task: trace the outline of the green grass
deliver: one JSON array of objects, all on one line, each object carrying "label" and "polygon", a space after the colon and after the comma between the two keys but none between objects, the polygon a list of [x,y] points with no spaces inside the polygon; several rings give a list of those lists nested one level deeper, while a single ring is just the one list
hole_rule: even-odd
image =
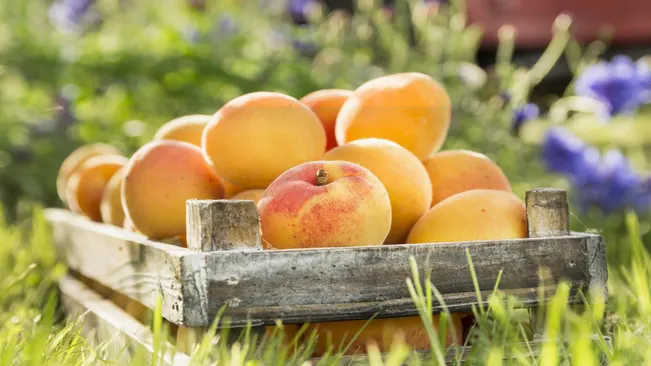
[{"label": "green grass", "polygon": [[[472,309],[478,322],[469,335],[473,346],[464,356],[468,365],[568,365],[572,364],[597,365],[603,357],[612,365],[638,365],[651,363],[651,287],[651,258],[640,238],[638,218],[630,212],[626,217],[630,261],[610,270],[609,285],[609,300],[607,304],[601,299],[591,299],[590,305],[582,308],[568,305],[569,285],[561,282],[554,297],[544,308],[546,341],[534,353],[528,312],[518,308],[516,299],[505,296],[496,290],[488,300],[489,306]],[[80,334],[80,324],[67,318],[59,311],[55,281],[65,273],[65,268],[55,260],[55,252],[49,240],[49,229],[39,209],[34,209],[32,215],[18,225],[8,225],[0,218],[0,259],[6,265],[0,266],[0,302],[4,308],[0,315],[0,364],[50,364],[54,365],[71,364],[121,364],[105,354],[109,344],[91,345]],[[302,343],[296,339],[283,343],[283,332],[275,331],[269,338],[259,339],[248,331],[232,347],[216,340],[212,336],[219,332],[222,340],[227,335],[224,331],[213,328],[192,352],[193,364],[267,365],[302,364],[309,359],[316,338],[312,334],[308,342]],[[430,325],[427,329],[431,339],[431,352],[416,353],[406,344],[395,344],[388,354],[381,355],[376,348],[369,348],[368,363],[373,365],[426,364],[440,364],[447,352],[435,328]],[[426,324],[432,324],[430,308],[434,299],[443,300],[427,276],[423,276],[412,262],[412,276],[406,282],[419,311]],[[167,335],[159,316],[153,318],[155,343],[160,346]],[[155,365],[159,360],[147,360],[142,351],[133,355],[133,365]],[[335,364],[342,359],[336,347],[318,363]],[[448,319],[445,312],[440,323],[441,335]],[[462,355],[458,348],[450,351],[458,362]],[[511,358],[502,362],[504,355]],[[605,337],[612,337],[609,344]]]}]

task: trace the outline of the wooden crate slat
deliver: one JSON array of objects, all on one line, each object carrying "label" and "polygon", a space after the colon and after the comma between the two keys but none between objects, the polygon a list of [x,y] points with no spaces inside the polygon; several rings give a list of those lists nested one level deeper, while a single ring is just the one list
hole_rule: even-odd
[{"label": "wooden crate slat", "polygon": [[112,226],[98,224],[65,210],[49,209],[46,213],[46,217],[52,225],[53,238],[59,253],[70,268],[100,283],[134,299],[151,309],[155,307],[157,294],[162,294],[163,316],[171,322],[181,324],[185,321],[183,317],[182,270],[182,255],[195,253],[187,249],[148,240],[142,236]]},{"label": "wooden crate slat", "polygon": [[[151,357],[154,351],[153,335],[147,327],[140,323],[110,301],[103,298],[76,279],[70,276],[66,276],[60,281],[59,286],[61,293],[61,301],[68,315],[74,317],[83,316],[82,334],[89,339],[91,343],[107,341],[111,342],[111,346],[108,350],[112,359],[119,357],[120,364],[129,364],[131,354],[136,352],[142,346],[146,356]],[[163,360],[165,365],[190,365],[190,357],[185,354],[172,351],[172,346],[166,343],[164,348],[168,351],[158,360]],[[125,353],[125,347],[129,352]]]},{"label": "wooden crate slat", "polygon": [[476,299],[464,250],[469,249],[483,295],[490,293],[500,270],[504,271],[500,283],[500,289],[520,295],[526,307],[538,304],[539,265],[547,268],[546,277],[553,282],[563,279],[569,280],[576,289],[581,284],[594,290],[605,291],[605,262],[604,245],[599,235],[579,233],[559,237],[463,243],[337,248],[273,251],[247,250],[197,252],[171,245],[150,241],[139,235],[106,225],[95,223],[64,210],[49,209],[46,216],[53,226],[54,239],[68,265],[75,270],[103,284],[122,292],[153,309],[157,292],[163,294],[163,316],[173,323],[194,327],[208,327],[221,306],[228,305],[232,326],[243,326],[249,319],[254,324],[272,324],[275,319],[282,319],[286,322],[363,319],[379,311],[379,316],[404,316],[417,314],[404,281],[410,276],[409,257],[414,256],[421,271],[431,271],[434,284],[453,311],[468,311]]}]

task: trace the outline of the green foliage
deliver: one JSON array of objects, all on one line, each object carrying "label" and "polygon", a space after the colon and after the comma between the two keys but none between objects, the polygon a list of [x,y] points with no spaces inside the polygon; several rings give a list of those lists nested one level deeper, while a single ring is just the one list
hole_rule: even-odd
[{"label": "green foliage", "polygon": [[[453,122],[444,149],[471,149],[488,155],[504,169],[518,195],[538,186],[567,187],[563,179],[547,174],[539,162],[538,145],[547,126],[562,123],[599,148],[622,147],[641,171],[649,168],[648,114],[616,120],[609,125],[595,124],[584,103],[568,94],[543,101],[550,111],[545,119],[528,123],[520,139],[510,132],[513,109],[524,103],[558,58],[565,57],[575,73],[596,59],[605,46],[601,40],[583,47],[570,38],[570,19],[560,16],[554,26],[554,38],[539,61],[530,70],[511,64],[516,32],[508,26],[501,29],[496,65],[485,72],[474,63],[482,31],[466,24],[463,0],[452,1],[428,17],[418,0],[400,1],[391,18],[372,0],[358,0],[355,15],[314,13],[308,26],[291,26],[284,12],[262,7],[257,1],[209,0],[205,11],[192,10],[184,0],[161,2],[98,0],[101,22],[89,25],[79,33],[65,34],[54,29],[47,19],[47,1],[0,1],[0,200],[10,221],[0,215],[0,305],[0,359],[3,364],[109,364],[102,347],[91,347],[79,334],[79,324],[60,322],[54,283],[65,270],[56,260],[40,210],[18,202],[38,202],[45,206],[57,206],[55,176],[64,157],[82,143],[98,141],[114,144],[128,157],[166,121],[187,114],[211,114],[237,95],[262,90],[283,92],[298,98],[319,88],[355,88],[369,79],[394,72],[413,71],[428,73],[445,84],[453,102]],[[502,355],[516,356],[507,364],[530,365],[595,364],[603,356],[614,365],[645,364],[651,360],[649,349],[651,309],[651,259],[645,247],[651,244],[651,219],[619,215],[605,217],[595,212],[573,217],[572,228],[579,231],[596,230],[606,238],[610,274],[608,306],[598,299],[585,310],[567,307],[568,287],[562,284],[547,308],[546,332],[566,342],[543,344],[541,356],[534,358],[530,342],[529,314],[519,309],[516,301],[496,291],[489,299],[489,306],[474,309],[478,324],[473,330],[468,364],[502,364]],[[197,365],[211,359],[233,364],[299,364],[308,359],[315,341],[282,343],[280,331],[257,347],[249,336],[231,347],[207,337],[192,354]],[[440,361],[445,351],[434,327],[428,329],[433,352],[415,355],[407,345],[397,345],[384,358],[373,347],[369,351],[371,365],[425,364]],[[424,319],[437,292],[426,278],[422,282],[415,267],[413,279],[407,283]],[[156,317],[154,324],[156,345],[165,339],[165,328]],[[321,364],[335,363],[341,356],[335,349]],[[137,354],[134,364],[156,364]],[[613,335],[612,346],[604,341],[603,334]],[[447,327],[447,315],[442,315],[441,329]],[[512,95],[508,101],[500,96],[502,91]]]},{"label": "green foliage", "polygon": [[[0,45],[0,127],[7,133],[0,137],[0,197],[10,213],[20,197],[35,199],[49,206],[58,205],[53,183],[58,167],[67,154],[82,143],[100,141],[114,144],[127,155],[150,139],[156,129],[165,122],[180,115],[196,113],[212,114],[227,101],[241,94],[262,90],[283,92],[298,98],[314,90],[333,87],[351,89],[374,77],[399,71],[420,71],[431,75],[445,84],[454,102],[454,122],[445,148],[474,148],[498,160],[517,183],[521,180],[514,155],[505,153],[504,147],[516,144],[516,149],[523,150],[521,144],[509,135],[507,111],[495,93],[517,83],[504,51],[499,77],[488,77],[473,61],[482,34],[478,28],[466,25],[461,2],[443,6],[437,14],[427,17],[418,1],[401,2],[390,19],[372,1],[361,1],[353,17],[336,14],[317,16],[308,27],[297,27],[290,24],[284,13],[277,14],[253,2],[246,5],[233,1],[209,1],[205,11],[199,12],[190,8],[184,0],[167,1],[164,6],[147,2],[98,1],[103,21],[79,34],[63,34],[55,30],[47,20],[45,2],[30,0],[14,4],[0,4],[0,14],[5,30]],[[61,97],[69,98],[70,106],[56,106],[54,100]],[[224,24],[225,19],[235,24],[237,31],[231,32]]]},{"label": "green foliage", "polygon": [[[608,303],[597,297],[591,298],[590,305],[583,308],[568,305],[569,284],[561,283],[551,301],[542,309],[545,320],[543,328],[547,336],[545,341],[536,351],[533,346],[528,312],[519,308],[517,300],[496,289],[486,300],[489,306],[476,306],[473,310],[477,323],[471,330],[467,342],[473,347],[463,355],[459,349],[447,349],[441,344],[445,328],[453,326],[447,312],[442,313],[438,331],[433,326],[430,310],[433,299],[442,300],[427,274],[421,273],[412,260],[412,277],[406,281],[431,340],[432,352],[414,353],[407,344],[395,343],[389,353],[383,355],[374,347],[368,348],[369,365],[411,365],[438,364],[447,352],[457,361],[464,357],[466,365],[500,364],[515,365],[598,365],[601,359],[607,359],[610,365],[646,364],[651,361],[648,351],[650,345],[651,293],[651,257],[641,241],[638,219],[631,213],[626,216],[627,239],[633,253],[620,271],[611,271],[609,278],[609,296]],[[63,267],[56,263],[46,223],[37,207],[31,219],[20,221],[28,225],[10,226],[0,223],[0,259],[15,266],[0,266],[2,280],[0,284],[0,359],[3,364],[37,365],[44,364],[120,364],[119,360],[106,356],[112,340],[92,346],[79,334],[83,320],[66,322],[57,309],[57,292],[52,290],[55,282],[64,272]],[[192,364],[273,365],[300,365],[309,359],[315,343],[315,335],[306,333],[307,343],[299,341],[302,333],[291,340],[285,339],[280,325],[259,342],[248,330],[230,347],[223,340],[230,336],[226,330],[217,331],[214,325],[192,353]],[[160,303],[154,321],[154,343],[159,350],[167,336],[166,329],[160,321]],[[132,359],[132,365],[160,365],[160,359],[147,359],[144,352],[137,352]],[[336,351],[322,358],[318,365],[340,364],[341,353]],[[218,316],[214,324],[228,321]],[[613,337],[610,342],[606,342],[605,336]]]}]

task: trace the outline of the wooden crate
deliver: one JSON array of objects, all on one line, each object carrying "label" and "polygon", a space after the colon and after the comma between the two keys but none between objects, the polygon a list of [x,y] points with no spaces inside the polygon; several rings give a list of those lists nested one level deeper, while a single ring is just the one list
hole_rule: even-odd
[{"label": "wooden crate", "polygon": [[[151,309],[155,307],[157,295],[161,295],[163,317],[183,330],[194,332],[209,327],[219,310],[224,306],[232,327],[242,327],[249,321],[254,326],[272,325],[277,318],[287,323],[366,319],[375,314],[380,318],[418,315],[405,282],[411,276],[409,258],[413,256],[421,272],[430,273],[433,285],[439,290],[450,312],[467,312],[478,301],[465,252],[471,255],[483,300],[487,301],[501,270],[499,290],[518,297],[523,307],[535,307],[551,298],[557,281],[566,280],[571,284],[571,302],[580,303],[579,290],[598,293],[606,298],[607,273],[604,242],[598,234],[569,232],[569,216],[566,191],[556,189],[537,189],[527,192],[526,202],[529,239],[508,240],[271,251],[262,249],[259,220],[254,202],[225,200],[187,202],[187,247],[148,240],[140,235],[114,227],[93,222],[62,209],[50,209],[46,212],[58,250],[70,269],[103,285],[126,295]],[[443,308],[435,301],[433,312],[440,312]]]}]

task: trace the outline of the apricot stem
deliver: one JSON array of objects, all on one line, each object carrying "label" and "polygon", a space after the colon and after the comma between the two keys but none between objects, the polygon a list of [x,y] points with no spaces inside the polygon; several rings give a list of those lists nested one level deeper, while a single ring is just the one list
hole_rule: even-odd
[{"label": "apricot stem", "polygon": [[328,179],[328,172],[323,169],[319,169],[316,173],[316,182],[317,186],[321,186],[326,184]]}]

